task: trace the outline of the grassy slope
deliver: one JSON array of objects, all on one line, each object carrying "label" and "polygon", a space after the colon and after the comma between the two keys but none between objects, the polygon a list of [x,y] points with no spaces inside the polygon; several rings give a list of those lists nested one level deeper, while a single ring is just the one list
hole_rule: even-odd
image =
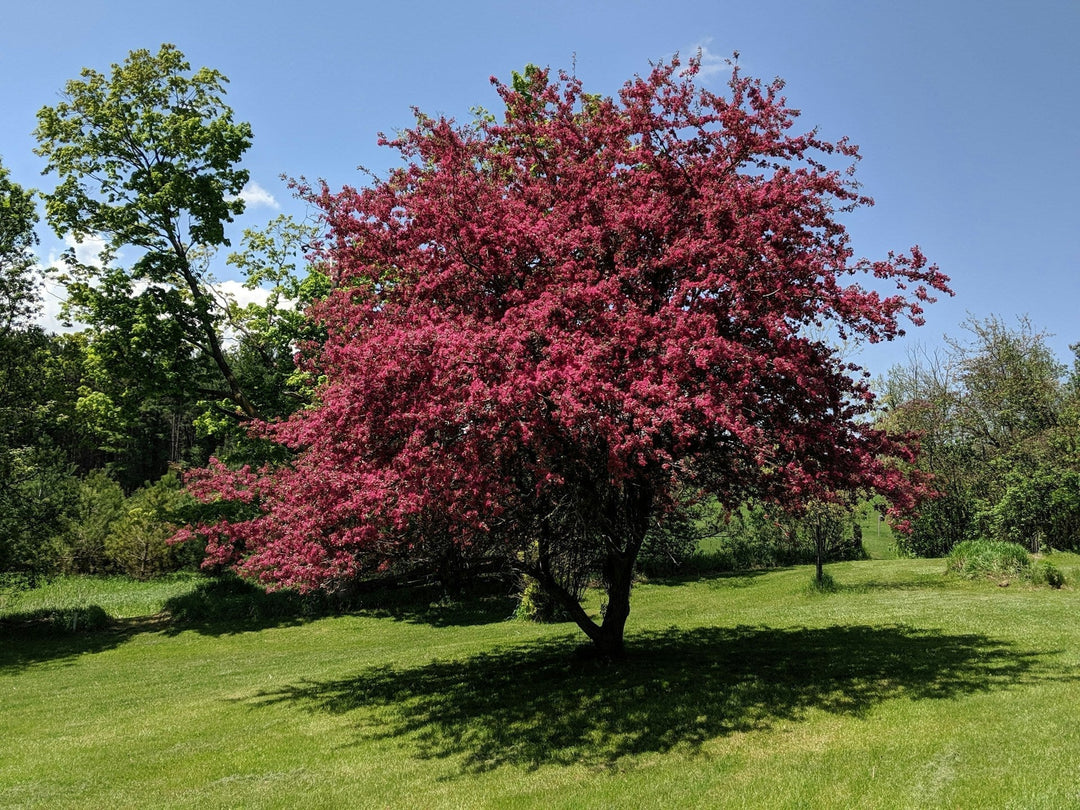
[{"label": "grassy slope", "polygon": [[[207,625],[183,629],[131,620],[106,633],[47,638],[0,637],[0,806],[59,807],[475,807],[1080,807],[1080,592],[945,581],[942,561],[872,560],[828,567],[842,589],[833,595],[809,594],[810,568],[642,586],[635,593],[630,659],[608,665],[577,654],[580,637],[565,625],[543,627],[502,621],[510,609],[505,599],[458,609],[270,621],[246,629]],[[1057,562],[1076,583],[1079,558],[1062,556]]]},{"label": "grassy slope", "polygon": [[878,512],[868,510],[867,514],[860,521],[864,548],[871,559],[896,559],[898,555],[890,526],[881,516]]}]

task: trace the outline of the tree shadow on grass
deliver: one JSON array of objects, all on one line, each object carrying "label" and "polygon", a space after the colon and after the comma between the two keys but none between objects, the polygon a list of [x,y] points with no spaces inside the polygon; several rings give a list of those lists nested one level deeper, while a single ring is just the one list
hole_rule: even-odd
[{"label": "tree shadow on grass", "polygon": [[254,705],[289,703],[317,713],[356,714],[359,738],[400,738],[417,757],[460,759],[462,773],[483,772],[506,764],[534,768],[547,764],[612,767],[621,757],[677,749],[694,750],[706,741],[738,732],[767,729],[780,721],[798,721],[813,709],[859,718],[884,701],[895,699],[946,699],[1049,679],[1076,678],[1049,665],[1053,653],[1024,651],[982,635],[960,635],[900,626],[844,626],[824,629],[776,629],[761,627],[674,629],[634,636],[627,658],[611,662],[574,649],[573,639],[563,639],[492,651],[463,660],[441,661],[414,667],[376,666],[344,680],[304,682],[256,695]]},{"label": "tree shadow on grass", "polygon": [[99,605],[92,605],[62,610],[40,610],[10,615],[0,622],[0,673],[8,673],[46,662],[55,662],[66,666],[82,655],[103,652],[122,645],[139,633],[161,629],[163,622],[160,617],[145,617],[138,619],[112,619]]},{"label": "tree shadow on grass", "polygon": [[267,592],[258,586],[231,577],[204,582],[189,593],[168,600],[163,607],[170,620],[165,630],[172,635],[192,629],[200,634],[220,636],[299,624],[334,615],[352,614],[441,626],[470,626],[504,621],[513,612],[514,600],[504,595],[474,595],[452,600],[441,599],[437,588],[405,588],[378,590],[345,597],[320,593],[302,594],[290,591]]},{"label": "tree shadow on grass", "polygon": [[296,626],[330,616],[348,614],[427,624],[440,627],[481,625],[505,621],[513,612],[516,600],[503,594],[466,596],[460,599],[433,601],[432,593],[399,590],[366,594],[362,600],[342,601],[320,594],[304,595],[283,591],[269,593],[257,586],[232,577],[206,579],[189,592],[167,599],[159,615],[127,619],[113,618],[97,604],[61,609],[39,609],[0,617],[0,674],[48,662],[69,664],[82,655],[102,652],[122,645],[140,633],[153,632],[174,636],[189,631],[214,637]]}]

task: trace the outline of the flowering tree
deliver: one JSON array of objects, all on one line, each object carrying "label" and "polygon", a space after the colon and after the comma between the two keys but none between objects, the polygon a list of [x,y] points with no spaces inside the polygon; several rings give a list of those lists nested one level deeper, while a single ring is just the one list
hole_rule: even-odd
[{"label": "flowering tree", "polygon": [[[217,463],[192,478],[191,489],[203,498],[246,503],[242,516],[203,527],[211,563],[228,563],[272,586],[323,589],[436,543],[487,552],[497,548],[559,601],[603,653],[621,652],[636,557],[648,530],[687,492],[710,492],[730,507],[751,496],[791,507],[859,486],[885,492],[902,506],[921,489],[886,460],[911,451],[864,419],[873,402],[863,374],[820,338],[824,328],[873,342],[901,335],[901,318],[920,322],[921,305],[948,282],[917,250],[878,261],[855,260],[836,212],[867,204],[850,175],[857,147],[790,131],[796,115],[781,95],[781,82],[766,85],[733,72],[726,97],[695,86],[696,63],[682,71],[675,60],[627,83],[615,99],[585,94],[578,79],[530,67],[509,85],[495,83],[506,108],[501,121],[487,114],[467,125],[420,116],[416,127],[385,143],[401,152],[405,165],[366,189],[311,190],[330,228],[325,251],[336,289],[314,312],[329,334],[310,362],[325,379],[317,406],[261,430],[296,453],[284,467],[231,471]],[[601,620],[580,606],[570,580],[586,569],[602,580],[608,596]],[[896,282],[899,292],[885,297],[849,279],[862,274]]]}]

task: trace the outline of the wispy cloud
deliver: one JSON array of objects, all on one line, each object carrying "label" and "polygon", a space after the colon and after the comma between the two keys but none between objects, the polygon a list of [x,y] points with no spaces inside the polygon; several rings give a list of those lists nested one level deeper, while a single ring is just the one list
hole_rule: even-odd
[{"label": "wispy cloud", "polygon": [[[66,248],[74,250],[76,260],[81,264],[99,268],[103,266],[101,254],[106,246],[105,240],[101,237],[89,235],[84,237],[79,242],[71,233],[64,235],[64,243]],[[61,264],[61,258],[57,253],[50,251],[47,264],[51,268],[59,268]]]},{"label": "wispy cloud", "polygon": [[262,306],[266,304],[269,296],[269,290],[257,287],[253,289],[246,287],[240,282],[233,280],[226,280],[211,284],[212,289],[218,297],[234,301],[242,307],[253,303]]},{"label": "wispy cloud", "polygon": [[698,76],[703,79],[708,79],[716,76],[729,74],[731,69],[729,62],[733,55],[729,53],[722,55],[711,49],[712,38],[708,37],[698,42],[689,49],[689,54],[694,55],[700,54],[701,62]]},{"label": "wispy cloud", "polygon": [[36,321],[46,332],[59,333],[75,332],[83,328],[82,324],[77,323],[70,326],[64,323],[61,314],[61,309],[67,295],[65,287],[52,276],[39,267],[40,275],[42,281],[40,286],[41,298],[41,307]]},{"label": "wispy cloud", "polygon": [[270,192],[254,181],[250,181],[244,187],[239,196],[249,208],[260,207],[268,207],[275,210],[279,210],[280,206],[276,199]]}]

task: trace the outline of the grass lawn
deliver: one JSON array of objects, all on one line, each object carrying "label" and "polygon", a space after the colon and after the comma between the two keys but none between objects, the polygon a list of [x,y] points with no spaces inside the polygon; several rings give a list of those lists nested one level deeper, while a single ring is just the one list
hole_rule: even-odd
[{"label": "grass lawn", "polygon": [[[501,807],[1080,808],[1080,621],[1080,557],[1059,554],[1054,561],[1070,579],[1065,590],[948,579],[941,560],[873,560],[829,565],[838,593],[811,593],[809,567],[642,585],[635,591],[626,661],[602,662],[580,653],[582,637],[569,625],[539,626],[505,620],[513,606],[508,599],[314,618],[253,608],[227,624],[140,617],[134,609],[183,603],[198,581],[178,579],[122,599],[116,584],[107,630],[46,635],[5,623],[0,631],[0,807]],[[45,606],[8,601],[0,615],[35,614]],[[82,601],[93,600],[92,585],[83,585]]]},{"label": "grass lawn", "polygon": [[891,529],[888,523],[879,512],[872,510],[867,510],[866,514],[862,516],[859,522],[862,530],[862,545],[871,559],[896,559],[898,555]]}]

